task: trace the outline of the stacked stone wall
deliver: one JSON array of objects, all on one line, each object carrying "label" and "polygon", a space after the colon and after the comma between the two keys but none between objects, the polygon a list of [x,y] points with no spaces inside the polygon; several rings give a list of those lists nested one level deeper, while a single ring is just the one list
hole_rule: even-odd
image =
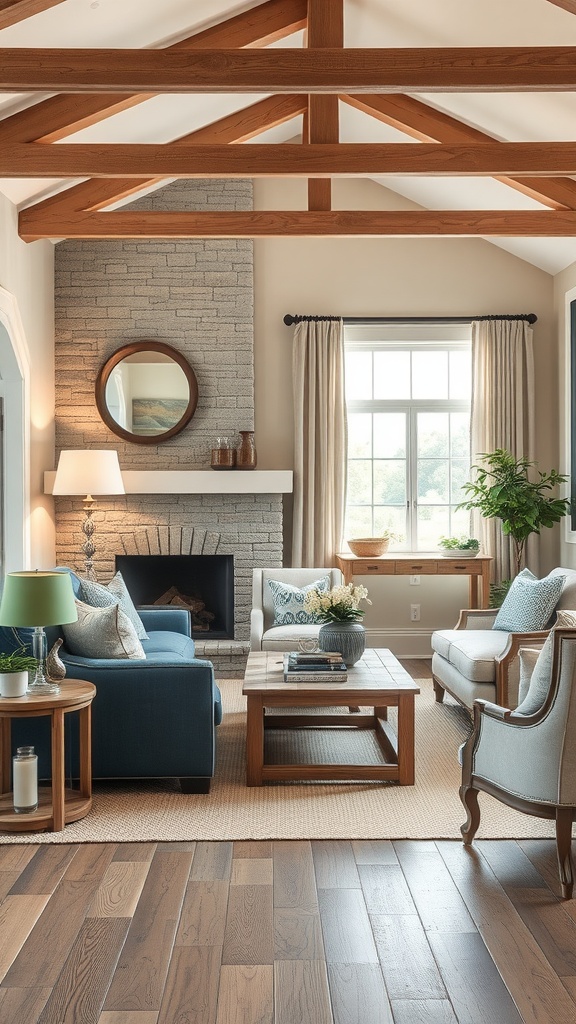
[{"label": "stacked stone wall", "polygon": [[[139,240],[66,240],[56,245],[55,274],[56,333],[56,448],[116,448],[122,469],[195,470],[210,468],[210,452],[219,436],[237,442],[239,430],[254,429],[253,312],[253,242],[233,239]],[[169,495],[133,495],[99,500],[95,513],[96,568],[104,582],[114,573],[114,556],[122,551],[118,536],[153,525],[218,531],[221,535],[219,552],[235,554],[235,639],[244,643],[249,635],[252,567],[282,565],[282,498],[276,495]],[[102,365],[121,345],[138,340],[159,340],[172,346],[187,357],[197,376],[199,391],[198,406],[190,424],[177,436],[156,446],[127,443],[112,433],[99,417],[95,400],[95,380]],[[253,208],[251,181],[177,181],[131,204],[129,209],[216,210],[245,210]],[[80,522],[83,514],[80,498],[56,498],[57,556],[59,564],[82,566]]]}]

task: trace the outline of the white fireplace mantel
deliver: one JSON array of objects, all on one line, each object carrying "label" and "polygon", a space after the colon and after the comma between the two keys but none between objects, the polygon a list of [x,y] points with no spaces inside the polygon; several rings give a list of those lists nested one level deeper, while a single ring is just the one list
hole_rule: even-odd
[{"label": "white fireplace mantel", "polygon": [[[254,494],[291,493],[293,489],[293,472],[286,470],[202,470],[198,471],[122,470],[126,494]],[[52,495],[55,471],[45,471],[44,476],[44,493]]]}]

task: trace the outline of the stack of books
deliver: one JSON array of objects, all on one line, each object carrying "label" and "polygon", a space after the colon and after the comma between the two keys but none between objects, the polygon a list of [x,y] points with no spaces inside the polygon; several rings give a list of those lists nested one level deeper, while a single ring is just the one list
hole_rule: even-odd
[{"label": "stack of books", "polygon": [[284,680],[292,682],[320,681],[343,682],[347,680],[347,669],[340,653],[319,651],[314,653],[288,652],[284,654]]}]

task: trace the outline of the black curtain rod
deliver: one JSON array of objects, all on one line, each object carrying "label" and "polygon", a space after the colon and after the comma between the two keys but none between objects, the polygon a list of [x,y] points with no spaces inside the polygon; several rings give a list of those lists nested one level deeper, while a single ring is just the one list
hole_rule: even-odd
[{"label": "black curtain rod", "polygon": [[448,316],[444,317],[344,317],[325,315],[300,315],[286,314],[283,318],[284,325],[291,326],[303,322],[313,322],[336,321],[342,319],[345,324],[394,323],[443,323],[447,324],[460,323],[470,323],[474,321],[488,321],[507,320],[511,321],[524,320],[531,324],[537,323],[537,314],[530,313],[528,314],[504,314],[457,317]]}]

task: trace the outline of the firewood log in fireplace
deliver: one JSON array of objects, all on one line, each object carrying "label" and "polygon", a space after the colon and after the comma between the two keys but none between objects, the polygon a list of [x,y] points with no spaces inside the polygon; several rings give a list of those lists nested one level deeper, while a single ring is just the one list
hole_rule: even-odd
[{"label": "firewood log in fireplace", "polygon": [[207,609],[203,600],[197,596],[183,594],[177,587],[173,586],[153,602],[156,605],[181,607],[191,611],[192,631],[209,631],[211,622],[215,619],[215,614],[211,612]]}]

